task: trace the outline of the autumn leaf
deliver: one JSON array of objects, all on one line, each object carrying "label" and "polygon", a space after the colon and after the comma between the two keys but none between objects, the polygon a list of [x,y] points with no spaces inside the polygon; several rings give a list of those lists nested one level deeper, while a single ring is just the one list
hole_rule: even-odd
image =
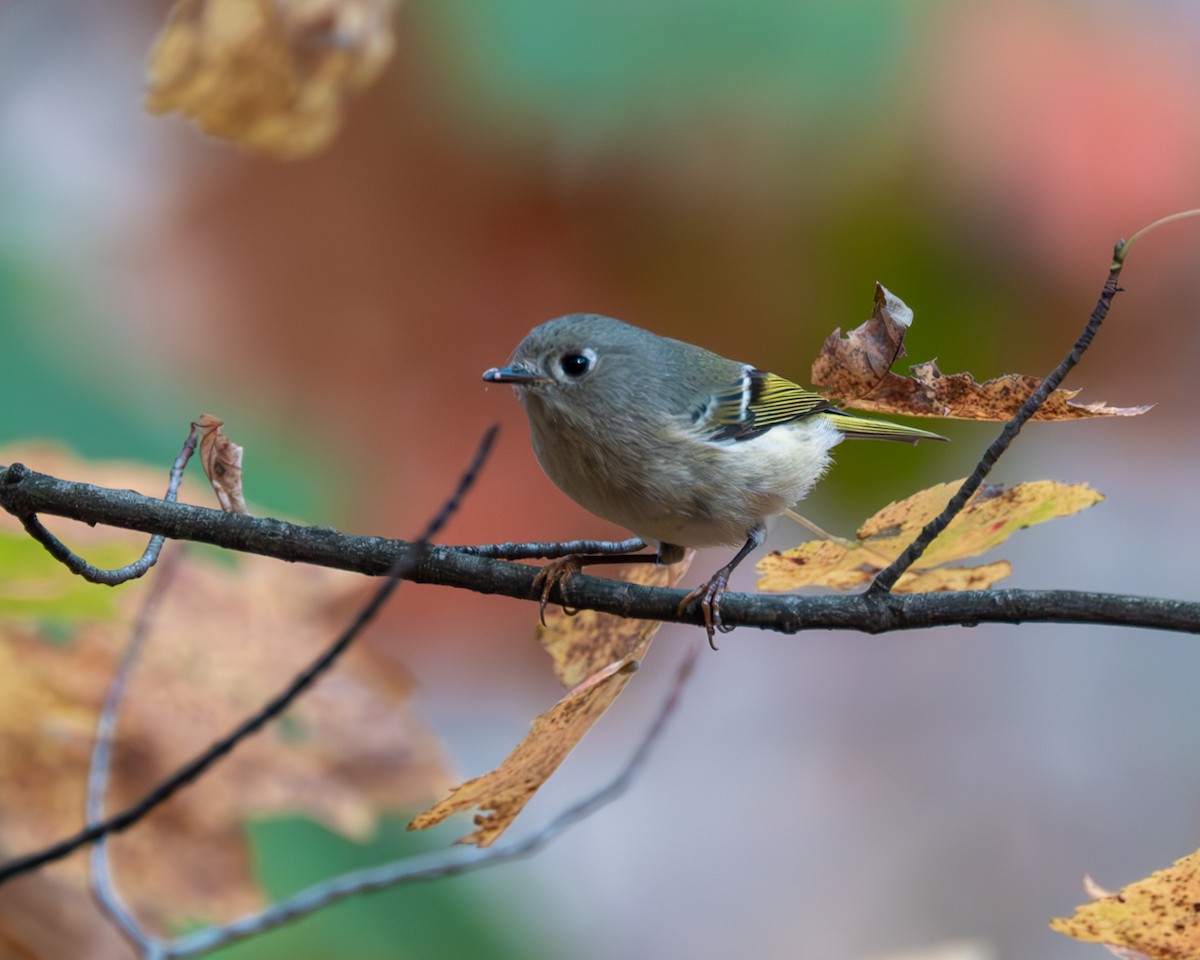
[{"label": "autumn leaf", "polygon": [[850,398],[870,394],[887,375],[894,363],[905,356],[904,337],[913,320],[913,311],[880,283],[876,283],[873,316],[842,338],[840,327],[827,338],[821,354],[813,364],[813,385],[821,386],[835,396]]},{"label": "autumn leaf", "polygon": [[[531,731],[496,770],[459,785],[447,797],[412,820],[409,829],[429,829],[453,814],[476,809],[482,812],[475,817],[477,829],[457,841],[487,848],[506,830],[528,802],[620,694],[642,660],[661,624],[655,621],[633,620],[586,609],[571,617],[556,608],[549,610],[539,638],[552,657],[556,675],[570,690],[552,708],[534,719]],[[646,564],[630,567],[627,581],[655,586],[676,586],[688,570],[693,554],[690,550],[682,562],[663,568]]]},{"label": "autumn leaf", "polygon": [[202,414],[195,423],[201,432],[199,446],[200,461],[223,510],[235,513],[247,513],[242,486],[242,464],[243,448],[228,438],[223,431],[223,421],[209,414]]},{"label": "autumn leaf", "polygon": [[311,155],[325,147],[337,132],[345,100],[373,82],[391,55],[393,44],[390,21],[394,0],[177,0],[150,56],[146,108],[153,113],[180,112],[206,132],[233,141],[248,149],[284,160]]},{"label": "autumn leaf", "polygon": [[1050,928],[1081,941],[1104,944],[1117,950],[1132,951],[1151,960],[1191,960],[1200,955],[1200,850],[1177,861],[1169,868],[1152,873],[1150,877],[1123,887],[1118,893],[1100,897],[1078,907],[1072,917],[1051,919]]},{"label": "autumn leaf", "polygon": [[[873,316],[843,337],[839,327],[828,337],[812,368],[812,384],[841,405],[871,412],[970,420],[1001,421],[1011,419],[1025,400],[1041,385],[1041,378],[1015,374],[978,383],[970,373],[943,374],[933,359],[910,367],[910,377],[890,372],[891,364],[905,355],[903,339],[913,320],[912,310],[880,284],[876,284]],[[1079,391],[1060,389],[1054,391],[1032,419],[1046,421],[1141,415],[1154,406],[1114,407],[1099,402],[1086,404],[1073,402]]]},{"label": "autumn leaf", "polygon": [[[1051,481],[1035,481],[1008,488],[990,487],[980,490],[894,587],[895,592],[925,592],[987,588],[1012,572],[1005,560],[977,567],[947,568],[944,564],[975,557],[1003,543],[1017,530],[1055,518],[1072,515],[1105,499],[1085,484],[1069,485]],[[868,582],[898,556],[928,522],[941,513],[963,481],[959,480],[937,485],[884,507],[860,526],[855,540],[823,539],[809,541],[788,551],[771,553],[757,564],[759,591],[784,592],[817,585],[843,590]]]},{"label": "autumn leaf", "polygon": [[[355,649],[278,721],[243,743],[219,765],[110,845],[118,885],[140,919],[162,932],[186,919],[225,920],[262,905],[242,838],[246,818],[281,811],[304,812],[345,835],[365,839],[382,812],[417,808],[444,791],[450,782],[440,745],[421,723],[411,702],[413,681],[392,659],[372,655],[369,648]],[[132,802],[263,704],[327,645],[371,587],[360,577],[315,567],[289,565],[250,555],[220,565],[190,549],[180,562],[121,707],[107,809],[114,811]],[[150,579],[160,574],[153,569],[147,578],[112,588],[88,586],[109,602],[49,627],[41,608],[0,605],[0,847],[13,855],[35,849],[75,832],[81,824],[86,773],[100,704]],[[168,471],[71,462],[24,448],[13,459],[117,488],[162,489]],[[67,883],[76,905],[86,901],[83,857],[74,857],[52,871],[59,883],[37,887],[42,893],[22,901],[20,922],[56,928]],[[60,534],[90,557],[137,553],[146,537],[62,520]],[[9,596],[49,594],[52,575],[22,552],[0,550],[0,580]],[[87,940],[46,956],[90,956]],[[17,536],[19,523],[0,516],[0,542]],[[0,909],[0,956],[6,954],[6,912]],[[60,566],[58,577],[66,583],[81,583]],[[72,924],[88,937],[88,924]]]}]

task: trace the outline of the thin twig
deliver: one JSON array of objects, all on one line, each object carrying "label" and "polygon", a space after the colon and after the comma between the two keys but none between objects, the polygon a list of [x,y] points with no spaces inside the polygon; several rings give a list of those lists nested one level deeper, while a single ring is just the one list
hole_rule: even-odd
[{"label": "thin twig", "polygon": [[[165,539],[162,535],[152,536],[142,556],[133,563],[115,569],[105,569],[95,566],[73,552],[41,523],[35,512],[16,514],[27,532],[53,556],[74,573],[91,582],[113,586],[144,576],[156,563]],[[189,433],[181,450],[173,463],[164,502],[175,502],[183,470],[195,449],[198,441],[198,424],[192,423]]]},{"label": "thin twig", "polygon": [[[97,732],[89,769],[85,810],[86,823],[90,826],[100,822],[104,815],[104,800],[111,768],[111,760],[119,707],[129,680],[153,621],[176,571],[181,551],[176,551],[163,560],[157,576],[151,581],[106,695],[97,725]],[[91,850],[91,885],[93,895],[104,912],[143,955],[154,952],[159,943],[144,931],[120,898],[112,878],[106,838],[102,837]]]},{"label": "thin twig", "polygon": [[405,884],[435,880],[458,875],[529,856],[546,846],[564,832],[622,794],[645,764],[675,710],[698,659],[699,647],[690,645],[657,715],[616,777],[596,793],[564,811],[542,829],[522,840],[493,847],[467,859],[457,850],[443,851],[424,857],[406,859],[347,873],[310,887],[281,902],[221,927],[215,927],[182,937],[167,945],[164,956],[174,958],[197,956],[300,919],[345,899]]},{"label": "thin twig", "polygon": [[851,541],[826,531],[818,525],[793,509],[789,509],[783,514],[789,519],[808,530],[817,539],[844,545],[849,545]]},{"label": "thin twig", "polygon": [[1117,284],[1123,263],[1124,241],[1120,241],[1116,246],[1109,274],[1098,300],[1083,331],[1066,356],[1021,407],[983,454],[971,475],[966,479],[941,513],[927,524],[909,546],[887,567],[876,576],[864,595],[877,599],[888,593],[903,573],[923,554],[930,544],[963,509],[996,463],[1015,439],[1024,424],[1039,410],[1046,400],[1083,356],[1107,314],[1112,301],[1119,289]]},{"label": "thin twig", "polygon": [[1200,216],[1200,209],[1183,210],[1163,217],[1137,230],[1127,241],[1118,244],[1114,253],[1114,265],[1118,265],[1124,262],[1136,241],[1147,234],[1159,228],[1168,224],[1188,219],[1194,219]]},{"label": "thin twig", "polygon": [[326,670],[332,665],[377,613],[412,567],[421,562],[430,541],[457,510],[463,498],[474,483],[489,453],[498,428],[494,425],[484,435],[469,466],[453,493],[409,550],[397,555],[383,582],[352,622],[329,647],[263,707],[159,784],[139,801],[118,813],[86,827],[69,838],[35,853],[0,864],[0,883],[65,856],[84,845],[95,842],[106,835],[126,829],[196,779],[243,740],[256,732],[285,709]]}]

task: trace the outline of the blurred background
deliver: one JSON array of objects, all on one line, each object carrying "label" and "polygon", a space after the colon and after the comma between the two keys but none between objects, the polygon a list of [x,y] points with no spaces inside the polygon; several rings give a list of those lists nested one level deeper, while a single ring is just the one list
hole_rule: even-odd
[{"label": "blurred background", "polygon": [[[625,535],[578,509],[540,474],[512,391],[479,382],[536,323],[567,312],[600,311],[804,381],[825,336],[866,319],[879,280],[917,311],[908,355],[979,376],[1049,373],[1087,320],[1118,238],[1200,199],[1200,6],[1184,0],[942,3],[622,0],[572,5],[543,0],[409,0],[397,13],[395,57],[324,154],[288,164],[255,157],[141,109],[145,55],[167,10],[164,3],[5,0],[0,14],[0,442],[55,439],[91,458],[170,463],[192,418],[211,411],[246,448],[247,495],[262,511],[379,536],[412,536],[450,489],[488,423],[502,423],[498,450],[446,539],[464,543]],[[1083,900],[1082,873],[1117,888],[1200,847],[1200,748],[1192,721],[1200,654],[1194,639],[1126,630],[1029,625],[884,635],[734,633],[706,655],[665,740],[631,792],[530,861],[438,886],[448,928],[474,917],[480,941],[423,945],[411,956],[877,958],[931,955],[937,945],[959,944],[957,958],[1095,957],[1045,926]],[[1193,494],[1200,442],[1191,414],[1200,331],[1200,226],[1184,222],[1142,240],[1121,277],[1126,290],[1070,386],[1117,405],[1158,404],[1145,418],[1028,427],[992,479],[1087,481],[1110,497],[1088,513],[1019,534],[1001,553],[1016,567],[1009,584],[1197,598],[1200,530]],[[530,603],[406,586],[372,640],[417,675],[422,709],[467,777],[494,767],[559,693],[534,641]],[[886,502],[969,471],[996,427],[945,422],[953,444],[916,448],[847,443],[804,514],[842,535]],[[516,825],[529,831],[614,772],[655,710],[683,645],[705,642],[701,630],[666,627],[637,681]],[[237,955],[298,957],[340,955],[404,957],[405,925],[349,949],[336,911]],[[301,822],[257,828],[265,875],[288,849],[312,854],[314,875],[342,868],[346,851]],[[402,891],[349,908],[360,931],[415,895]],[[692,567],[697,583],[725,559],[714,552]],[[803,531],[783,523],[771,545],[799,543]]]}]

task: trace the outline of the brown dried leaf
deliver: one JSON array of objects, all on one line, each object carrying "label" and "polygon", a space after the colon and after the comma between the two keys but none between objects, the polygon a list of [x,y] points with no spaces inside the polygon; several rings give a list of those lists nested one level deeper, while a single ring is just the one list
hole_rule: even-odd
[{"label": "brown dried leaf", "polygon": [[177,111],[193,120],[204,132],[236,142],[248,149],[282,159],[305,157],[325,148],[339,128],[344,100],[371,84],[390,57],[393,45],[390,23],[394,0],[177,0],[150,56],[146,109],[158,113]]},{"label": "brown dried leaf", "polygon": [[224,421],[207,414],[202,414],[195,423],[201,430],[199,449],[201,463],[221,506],[226,512],[247,513],[242,487],[242,462],[243,448],[229,439],[222,431]]},{"label": "brown dried leaf", "polygon": [[[389,660],[359,649],[264,732],[248,740],[195,784],[111,844],[117,882],[139,916],[161,930],[185,917],[228,918],[260,906],[260,894],[247,861],[242,828],[246,817],[277,811],[305,811],[332,828],[361,839],[372,831],[378,812],[415,807],[444,792],[450,780],[440,745],[421,723],[411,702],[412,679]],[[368,587],[352,575],[243,555],[235,569],[183,557],[121,708],[108,810],[126,805],[261,705],[329,642]],[[107,614],[73,626],[68,640],[25,616],[0,617],[0,811],[0,849],[14,853],[35,849],[79,829],[87,765],[100,703],[149,580],[140,580],[105,593],[114,600]],[[121,488],[153,489],[165,486],[165,470],[95,470],[91,464],[63,464],[55,471]],[[47,887],[20,919],[28,930],[39,924],[69,930],[56,918],[62,888]],[[73,524],[68,541],[84,540],[89,556],[103,549],[108,538],[125,545],[127,533]],[[76,908],[85,901],[85,858],[74,857],[53,872],[73,889]],[[0,581],[20,589],[26,575],[23,557],[0,553]],[[90,940],[46,956],[89,956]],[[8,913],[0,909],[0,956],[5,954]],[[20,458],[42,470],[50,465],[25,449]],[[6,534],[20,525],[3,515],[0,531]],[[34,569],[35,584],[46,575]]]},{"label": "brown dried leaf", "polygon": [[[1006,541],[1017,530],[1058,517],[1069,516],[1105,499],[1085,484],[1067,485],[1048,480],[1019,484],[1012,488],[991,487],[980,490],[895,586],[896,592],[927,592],[935,590],[985,589],[1012,572],[1006,561],[970,568],[931,569],[944,564],[977,556]],[[787,551],[771,553],[757,564],[760,592],[785,592],[813,585],[843,590],[868,582],[900,554],[928,522],[940,513],[964,481],[939,484],[884,507],[860,526],[856,540],[813,540]]]},{"label": "brown dried leaf", "polygon": [[914,318],[911,309],[878,282],[875,289],[872,317],[843,337],[839,327],[827,339],[820,355],[814,363],[812,372],[814,385],[822,387],[833,396],[851,398],[870,394],[888,373],[894,362],[906,355],[903,339]]},{"label": "brown dried leaf", "polygon": [[[571,690],[551,708],[534,720],[530,732],[497,769],[453,788],[450,795],[413,819],[408,829],[428,829],[454,814],[478,808],[475,823],[478,828],[457,842],[488,847],[505,831],[537,791],[620,694],[642,660],[661,624],[657,622],[628,619],[585,609],[571,618],[556,608],[548,611],[540,640],[554,659],[556,675]],[[687,571],[693,554],[690,550],[682,562],[665,568],[644,564],[631,567],[628,581],[656,586],[676,586]]]},{"label": "brown dried leaf", "polygon": [[[912,311],[881,285],[877,283],[872,317],[843,338],[839,327],[827,339],[812,368],[812,384],[842,405],[871,412],[985,421],[1008,421],[1042,382],[1037,377],[1013,374],[978,383],[970,373],[943,374],[932,360],[909,367],[911,376],[901,376],[890,371],[893,362],[904,355],[903,338],[912,321]],[[1055,390],[1033,419],[1043,421],[1081,419],[1105,416],[1136,416],[1146,412],[1154,406],[1112,407],[1100,402],[1085,404],[1072,402],[1079,390]]]},{"label": "brown dried leaf", "polygon": [[1050,928],[1081,941],[1104,944],[1119,950],[1134,951],[1150,960],[1191,960],[1200,955],[1200,850],[1177,861],[1170,867],[1122,888],[1116,895],[1105,896],[1078,907],[1072,917],[1051,919]]}]

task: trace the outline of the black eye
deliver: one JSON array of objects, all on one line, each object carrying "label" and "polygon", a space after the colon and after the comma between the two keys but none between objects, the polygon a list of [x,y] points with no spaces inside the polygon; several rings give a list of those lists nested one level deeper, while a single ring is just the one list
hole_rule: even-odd
[{"label": "black eye", "polygon": [[592,362],[590,357],[581,353],[569,353],[564,355],[561,361],[561,366],[564,374],[569,377],[574,378],[580,377],[587,373],[591,366]]}]

